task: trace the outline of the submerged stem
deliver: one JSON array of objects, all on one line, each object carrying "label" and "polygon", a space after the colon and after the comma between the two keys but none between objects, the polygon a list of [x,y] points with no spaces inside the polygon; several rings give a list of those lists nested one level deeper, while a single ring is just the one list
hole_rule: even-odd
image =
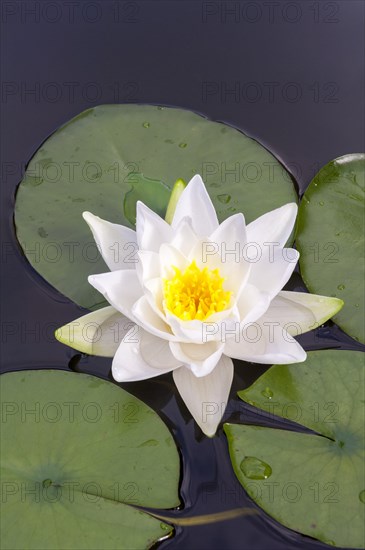
[{"label": "submerged stem", "polygon": [[224,521],[247,515],[256,515],[260,513],[258,509],[252,508],[239,508],[221,512],[198,516],[193,517],[189,517],[179,518],[175,516],[171,517],[157,514],[149,510],[148,513],[153,516],[161,520],[171,523],[175,525],[184,526],[190,526],[205,525],[221,521]]}]

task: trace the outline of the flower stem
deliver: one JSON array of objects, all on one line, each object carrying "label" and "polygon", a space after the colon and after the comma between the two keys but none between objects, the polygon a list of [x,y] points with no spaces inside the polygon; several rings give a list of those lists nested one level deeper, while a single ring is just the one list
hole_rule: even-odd
[{"label": "flower stem", "polygon": [[165,217],[165,221],[170,224],[171,224],[176,209],[177,203],[182,193],[187,185],[183,179],[178,179],[175,183],[172,190],[169,202],[167,208]]}]

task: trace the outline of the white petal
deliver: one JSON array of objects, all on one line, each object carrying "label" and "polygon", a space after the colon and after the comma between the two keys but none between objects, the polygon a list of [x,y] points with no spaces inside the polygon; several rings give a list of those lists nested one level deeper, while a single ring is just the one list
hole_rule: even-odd
[{"label": "white petal", "polygon": [[167,310],[166,311],[166,319],[169,326],[170,326],[173,333],[176,337],[176,341],[194,342],[199,344],[203,342],[203,322],[198,320],[184,321],[179,318]]},{"label": "white petal", "polygon": [[192,222],[192,226],[195,232],[199,236],[209,236],[219,225],[216,213],[213,205],[200,176],[196,175],[191,180],[181,195],[176,207],[175,213],[172,222],[172,227],[176,228],[180,221],[187,216],[191,218]]},{"label": "white petal", "polygon": [[223,415],[226,407],[233,378],[233,362],[227,357],[223,355],[216,367],[209,375],[201,378],[196,378],[192,372],[186,367],[179,368],[173,372],[173,377],[178,390],[188,409],[203,432],[210,437],[214,436]]},{"label": "white petal", "polygon": [[132,308],[134,304],[141,296],[143,292],[135,270],[122,270],[101,274],[91,275],[88,279],[89,283],[97,289],[113,307],[131,319],[134,320],[132,312]]},{"label": "white petal", "polygon": [[172,332],[170,327],[154,310],[151,306],[146,296],[143,296],[134,304],[132,313],[134,320],[135,318],[140,326],[149,332],[160,338],[167,340],[177,341],[178,339]]},{"label": "white petal", "polygon": [[247,225],[247,242],[256,243],[261,246],[265,243],[277,243],[280,247],[284,247],[292,231],[294,226],[298,208],[295,203],[289,203],[263,215]]},{"label": "white petal", "polygon": [[163,306],[163,289],[162,278],[158,277],[145,282],[144,287],[145,294],[152,309],[167,323],[166,317]]},{"label": "white petal", "polygon": [[140,201],[137,202],[136,225],[137,241],[140,249],[150,250],[158,253],[161,244],[170,242],[173,236],[173,231],[170,225],[144,204]]},{"label": "white petal", "polygon": [[183,254],[176,248],[171,245],[167,244],[163,244],[160,248],[160,254],[159,252],[160,262],[160,269],[161,277],[168,279],[174,278],[175,274],[174,266],[183,271],[190,263],[187,257]]},{"label": "white petal", "polygon": [[103,258],[110,270],[133,269],[138,261],[136,254],[138,249],[136,234],[132,229],[116,224],[109,222],[98,217],[89,212],[84,212],[83,217],[91,229],[94,239]]},{"label": "white petal", "polygon": [[227,339],[224,352],[226,354],[233,358],[256,363],[267,364],[290,364],[304,361],[306,358],[306,353],[296,340],[285,331],[277,321],[264,321],[260,322],[250,323],[246,325],[242,324],[238,333],[233,337]]},{"label": "white petal", "polygon": [[194,231],[192,227],[191,219],[188,217],[184,217],[178,224],[174,232],[174,236],[170,244],[177,249],[187,257],[194,246],[197,240],[197,236]]},{"label": "white petal", "polygon": [[[242,251],[247,241],[245,218],[242,213],[239,213],[231,216],[222,222],[219,226],[210,236],[210,240],[218,245],[221,250],[221,255],[225,252],[227,256],[237,256],[236,251],[238,247],[238,256],[242,258]],[[224,243],[224,250],[223,252],[222,245]],[[235,253],[230,254],[231,250]]]},{"label": "white petal", "polygon": [[121,314],[112,307],[109,306],[83,316],[58,329],[55,334],[56,338],[62,343],[67,345],[83,353],[96,356],[113,357],[120,343],[133,324],[128,318]]},{"label": "white petal", "polygon": [[196,377],[203,377],[209,374],[215,367],[220,359],[224,348],[224,344],[219,342],[208,342],[201,344],[174,342],[170,342],[170,348],[173,354],[179,361],[190,369]]},{"label": "white petal", "polygon": [[169,341],[159,338],[143,329],[140,329],[141,338],[140,339],[140,351],[142,356],[147,363],[156,368],[173,369],[182,365],[182,362],[175,357],[170,348]]},{"label": "white petal", "polygon": [[136,270],[139,280],[143,288],[144,293],[148,300],[152,308],[164,321],[166,321],[163,306],[163,287],[162,280],[160,276],[161,267],[160,264],[160,258],[158,254],[154,252],[144,250],[138,252],[139,261],[137,265]]},{"label": "white petal", "polygon": [[282,249],[277,248],[268,253],[264,252],[257,262],[252,263],[248,283],[253,285],[261,291],[267,293],[271,300],[281,290],[288,281],[292,274],[299,258],[299,254],[295,249],[287,248]]},{"label": "white petal", "polygon": [[251,284],[246,284],[237,302],[240,317],[240,321],[246,323],[254,322],[262,316],[266,312],[270,305],[271,301],[269,294],[261,291]]},{"label": "white petal", "polygon": [[216,341],[221,340],[221,335],[222,331],[234,330],[240,320],[239,315],[238,308],[235,306],[227,310],[213,314],[205,321],[196,320],[186,321],[182,320],[168,311],[166,311],[166,320],[178,341],[190,342],[200,344],[210,341]]},{"label": "white petal", "polygon": [[155,252],[146,250],[139,250],[138,253],[138,262],[136,268],[137,274],[141,284],[143,284],[150,279],[152,279],[160,276],[160,263],[159,254]]},{"label": "white petal", "polygon": [[340,310],[343,304],[342,300],[335,298],[297,292],[282,291],[273,299],[268,310],[259,321],[278,321],[288,333],[295,336],[317,328],[334,315]]},{"label": "white petal", "polygon": [[[142,355],[140,347],[141,341],[141,330],[138,326],[132,328],[127,334],[119,346],[114,358],[112,365],[112,374],[115,380],[119,382],[125,382],[142,380],[151,378],[171,371],[174,367],[167,366],[161,362],[161,366],[157,367],[146,361],[145,355]],[[156,345],[155,351],[150,345],[149,353],[156,355],[162,349]]]}]

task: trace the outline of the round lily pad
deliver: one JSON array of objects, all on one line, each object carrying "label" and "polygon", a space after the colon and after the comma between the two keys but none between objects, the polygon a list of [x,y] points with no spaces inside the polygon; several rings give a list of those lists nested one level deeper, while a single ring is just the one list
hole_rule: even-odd
[{"label": "round lily pad", "polygon": [[69,549],[117,549],[144,548],[172,533],[172,527],[140,510],[138,506],[169,508],[178,506],[179,458],[172,436],[157,414],[142,402],[113,384],[92,376],[53,370],[10,372],[1,376],[2,413],[1,422],[1,450],[2,524],[0,545],[3,550],[24,549],[64,550]]},{"label": "round lily pad", "polygon": [[239,481],[254,501],[280,523],[294,530],[335,546],[362,548],[364,541],[365,488],[364,475],[364,368],[363,355],[359,352],[333,350],[308,353],[306,362],[293,365],[276,365],[271,368],[246,390],[239,392],[240,398],[273,416],[284,417],[310,429],[316,433],[304,433],[258,426],[226,424],[225,428],[233,467]]},{"label": "round lily pad", "polygon": [[364,209],[365,187],[365,154],[349,154],[332,161],[322,168],[310,184],[303,198],[299,211],[296,242],[300,254],[300,267],[303,278],[309,290],[314,293],[329,295],[344,299],[344,307],[334,318],[335,322],[346,332],[356,340],[365,343],[365,318],[364,314],[365,294],[365,263],[364,259],[365,245],[365,213]]},{"label": "round lily pad", "polygon": [[236,212],[243,211],[247,222],[270,210],[297,199],[292,178],[282,165],[261,145],[237,130],[221,123],[212,122],[201,116],[185,110],[144,105],[104,105],[84,111],[59,129],[44,143],[31,160],[17,192],[15,210],[15,222],[18,239],[29,261],[42,277],[62,293],[80,305],[95,310],[104,303],[99,293],[87,283],[87,275],[106,271],[106,267],[97,250],[88,227],[81,215],[85,209],[111,222],[132,226],[135,218],[135,202],[140,198],[153,209],[164,216],[171,189],[178,178],[189,181],[194,174],[201,173],[221,220]]}]

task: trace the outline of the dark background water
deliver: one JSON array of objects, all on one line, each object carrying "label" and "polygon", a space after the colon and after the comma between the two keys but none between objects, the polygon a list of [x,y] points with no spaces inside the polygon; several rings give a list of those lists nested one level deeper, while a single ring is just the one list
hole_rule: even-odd
[{"label": "dark background water", "polygon": [[[193,109],[213,119],[228,122],[254,136],[278,156],[292,170],[302,192],[320,166],[339,155],[364,151],[364,2],[360,0],[202,2],[198,0],[72,1],[3,2],[1,6],[3,71],[2,96],[2,256],[2,371],[38,368],[69,368],[108,377],[111,360],[79,356],[53,339],[53,329],[81,315],[81,310],[47,286],[29,266],[17,248],[12,219],[14,195],[25,165],[44,139],[66,121],[84,109],[103,103],[133,102],[165,104]],[[181,493],[186,505],[179,515],[192,516],[251,505],[233,474],[222,429],[212,441],[200,435],[178,396],[169,375],[151,381],[130,384],[123,386],[160,412],[185,456]],[[205,526],[178,528],[175,538],[162,544],[175,549],[313,549],[324,545],[283,528],[263,514]],[[233,420],[263,423],[250,408],[238,403],[235,393],[255,380],[267,367],[237,364],[229,409]],[[306,350],[333,347],[360,349],[358,345],[329,322],[316,332],[301,338]],[[295,275],[290,288],[303,288],[300,276]]]}]

